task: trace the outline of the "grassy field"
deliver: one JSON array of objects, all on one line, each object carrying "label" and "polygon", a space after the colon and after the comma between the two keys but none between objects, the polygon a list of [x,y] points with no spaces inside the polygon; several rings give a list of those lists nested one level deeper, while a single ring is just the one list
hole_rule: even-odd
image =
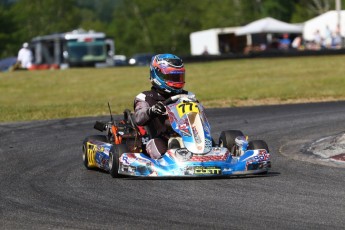
[{"label": "grassy field", "polygon": [[[345,100],[345,55],[331,56],[288,58],[254,59],[232,60],[204,63],[186,64],[186,89],[195,93],[206,108],[289,103],[340,100]],[[84,68],[61,70],[0,72],[0,122],[33,120],[102,115],[108,114],[107,102],[110,102],[114,114],[120,114],[126,108],[132,109],[134,97],[140,92],[150,88],[148,67],[123,67],[119,68],[106,68],[102,69]]]}]

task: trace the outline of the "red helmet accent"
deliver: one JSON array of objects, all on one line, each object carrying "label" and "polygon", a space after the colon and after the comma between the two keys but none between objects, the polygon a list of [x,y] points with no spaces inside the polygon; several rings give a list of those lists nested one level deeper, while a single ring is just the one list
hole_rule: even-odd
[{"label": "red helmet accent", "polygon": [[185,82],[178,82],[166,81],[166,84],[171,87],[178,89],[182,89],[184,86]]}]

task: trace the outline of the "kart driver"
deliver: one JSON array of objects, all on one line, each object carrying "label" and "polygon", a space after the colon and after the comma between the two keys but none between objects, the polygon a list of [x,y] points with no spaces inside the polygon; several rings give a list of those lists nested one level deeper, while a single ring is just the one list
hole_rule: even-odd
[{"label": "kart driver", "polygon": [[164,155],[168,148],[168,141],[169,137],[173,132],[166,111],[166,109],[163,102],[172,96],[180,94],[188,94],[188,92],[183,89],[185,82],[185,68],[182,59],[172,54],[160,54],[153,56],[150,65],[150,80],[152,85],[151,90],[142,92],[136,96],[134,103],[134,118],[137,125],[146,127],[146,129],[149,133],[150,139],[146,144],[146,151],[152,159],[157,159]]}]

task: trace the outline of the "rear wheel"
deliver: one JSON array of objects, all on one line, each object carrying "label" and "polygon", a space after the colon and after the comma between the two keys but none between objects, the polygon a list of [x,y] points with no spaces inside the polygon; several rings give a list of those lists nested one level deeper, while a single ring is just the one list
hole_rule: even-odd
[{"label": "rear wheel", "polygon": [[120,177],[120,174],[118,173],[119,167],[119,159],[122,154],[128,152],[128,148],[127,145],[123,144],[119,144],[117,145],[113,145],[109,152],[109,171],[110,175],[114,178]]},{"label": "rear wheel", "polygon": [[226,131],[222,131],[220,135],[219,142],[219,146],[221,147],[225,147],[230,151],[232,155],[235,155],[236,153],[236,147],[235,138],[239,136],[244,136],[244,134],[239,130],[228,130]]},{"label": "rear wheel", "polygon": [[93,168],[89,166],[89,159],[93,157],[93,156],[89,155],[93,152],[88,150],[87,142],[91,140],[95,140],[104,142],[108,142],[107,139],[107,137],[103,135],[93,135],[95,136],[90,136],[84,139],[82,148],[83,156],[82,155],[83,159],[84,166],[88,169],[92,169]]}]

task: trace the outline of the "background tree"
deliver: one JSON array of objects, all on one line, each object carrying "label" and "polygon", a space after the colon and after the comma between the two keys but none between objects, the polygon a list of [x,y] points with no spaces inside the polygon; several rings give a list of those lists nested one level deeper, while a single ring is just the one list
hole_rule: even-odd
[{"label": "background tree", "polygon": [[[335,0],[300,0],[295,2],[295,10],[292,15],[291,20],[291,22],[303,22],[326,12],[330,10],[335,10]],[[345,5],[345,0],[341,0],[342,9]]]},{"label": "background tree", "polygon": [[245,22],[247,18],[247,15],[241,13],[245,10],[242,8],[245,4],[243,3],[247,0],[242,1],[238,0],[205,0],[203,1],[199,1],[199,6],[202,17],[199,16],[201,24],[201,29],[219,28],[223,27],[236,26]]},{"label": "background tree", "polygon": [[295,6],[295,1],[289,0],[291,1],[281,0],[264,0],[261,7],[262,11],[262,16],[267,17],[269,16],[286,22],[290,22]]},{"label": "background tree", "polygon": [[189,53],[189,33],[200,28],[200,16],[202,13],[197,0],[183,1],[184,0],[169,1],[151,0],[149,5],[147,1],[133,0],[128,0],[123,2],[115,10],[111,27],[109,31],[113,34],[115,38],[121,38],[116,42],[117,48],[121,53],[130,54],[141,52],[173,52],[183,54]]},{"label": "background tree", "polygon": [[46,34],[55,33],[63,31],[67,31],[75,28],[79,26],[80,22],[79,18],[77,14],[77,9],[74,0],[66,0],[62,1],[50,0],[21,0],[13,5],[12,12],[15,17],[16,22],[20,27],[16,34],[20,37],[26,40],[33,37]]},{"label": "background tree", "polygon": [[1,54],[0,52],[0,57],[4,57],[15,56],[18,49],[18,44],[19,46],[20,40],[15,35],[15,34],[18,29],[18,25],[15,23],[13,15],[9,10],[9,9],[8,5],[0,5],[0,48]]},{"label": "background tree", "polygon": [[121,0],[104,0],[100,1],[92,0],[75,0],[75,4],[77,5],[78,9],[78,14],[80,18],[81,23],[80,23],[79,27],[88,30],[93,30],[107,32],[113,16],[113,12],[117,5],[121,3]]},{"label": "background tree", "polygon": [[[189,36],[191,32],[213,28],[241,26],[261,18],[269,16],[287,22],[303,22],[324,12],[335,8],[335,0],[207,0],[178,0],[172,1],[160,0],[26,0],[0,0],[0,58],[15,55],[23,42],[28,41],[37,36],[42,35],[65,32],[80,28],[105,32],[109,36],[115,39],[117,53],[129,56],[135,53],[144,52],[173,52],[180,55],[188,55],[190,51],[190,45]],[[342,5],[345,6],[345,0],[342,0]]]}]

